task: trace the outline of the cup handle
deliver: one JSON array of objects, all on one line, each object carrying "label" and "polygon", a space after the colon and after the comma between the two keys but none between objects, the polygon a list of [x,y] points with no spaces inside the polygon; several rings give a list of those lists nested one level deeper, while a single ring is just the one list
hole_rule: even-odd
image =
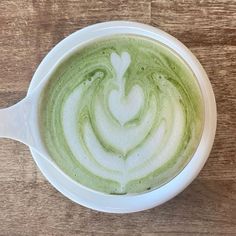
[{"label": "cup handle", "polygon": [[22,100],[16,104],[10,107],[2,109],[0,109],[0,137],[13,139],[24,143],[30,146],[35,146],[35,139],[34,130],[32,130],[32,124],[31,126],[30,122],[32,119],[33,112],[32,105],[32,100],[26,97]]}]

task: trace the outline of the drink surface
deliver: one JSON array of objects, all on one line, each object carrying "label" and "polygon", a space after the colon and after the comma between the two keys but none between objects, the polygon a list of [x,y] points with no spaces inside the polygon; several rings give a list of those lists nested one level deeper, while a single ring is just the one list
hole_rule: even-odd
[{"label": "drink surface", "polygon": [[143,37],[131,35],[117,35],[88,43],[76,51],[62,62],[55,70],[51,76],[41,96],[39,115],[41,135],[45,146],[54,162],[68,175],[73,179],[87,187],[101,192],[113,194],[138,193],[157,188],[171,180],[186,166],[198,146],[201,136],[204,117],[201,93],[195,77],[190,69],[183,60],[170,49],[156,41]]}]

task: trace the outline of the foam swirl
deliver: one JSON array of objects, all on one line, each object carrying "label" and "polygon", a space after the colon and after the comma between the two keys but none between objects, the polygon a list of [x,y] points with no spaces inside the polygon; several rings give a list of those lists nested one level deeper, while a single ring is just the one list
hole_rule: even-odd
[{"label": "foam swirl", "polygon": [[46,147],[53,159],[62,170],[77,181],[86,186],[102,192],[121,194],[129,192],[141,192],[151,188],[155,188],[167,182],[182,170],[190,159],[197,147],[201,133],[203,118],[203,110],[200,91],[191,71],[180,58],[167,48],[156,42],[141,37],[120,35],[94,42],[81,49],[68,58],[55,70],[42,94],[40,109],[40,118],[41,133]]}]

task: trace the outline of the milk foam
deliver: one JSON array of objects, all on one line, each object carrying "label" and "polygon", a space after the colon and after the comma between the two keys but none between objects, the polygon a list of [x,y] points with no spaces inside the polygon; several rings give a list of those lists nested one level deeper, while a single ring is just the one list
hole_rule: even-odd
[{"label": "milk foam", "polygon": [[[41,109],[43,136],[46,146],[57,164],[69,175],[84,185],[103,192],[115,193],[138,192],[157,187],[164,183],[177,174],[189,160],[195,149],[199,139],[201,130],[202,108],[199,89],[193,75],[179,58],[166,48],[146,39],[130,36],[116,36],[116,37],[99,42],[93,46],[87,46],[65,62],[54,76],[44,92],[43,99],[47,99],[47,104],[42,102]],[[94,49],[96,53],[96,57],[91,53]]]}]

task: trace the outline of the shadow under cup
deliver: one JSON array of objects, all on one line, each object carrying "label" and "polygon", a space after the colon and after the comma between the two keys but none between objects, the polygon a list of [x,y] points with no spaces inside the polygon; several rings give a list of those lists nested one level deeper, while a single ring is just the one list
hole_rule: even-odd
[{"label": "shadow under cup", "polygon": [[[211,86],[203,69],[196,59],[179,41],[159,30],[142,24],[126,22],[108,22],[88,27],[71,35],[56,46],[41,63],[34,76],[29,91],[39,82],[43,75],[51,69],[54,62],[60,60],[69,50],[74,52],[65,57],[51,76],[42,96],[43,101],[40,112],[50,111],[42,118],[41,127],[45,127],[42,137],[53,159],[64,172],[72,178],[68,178],[34,153],[33,157],[46,178],[60,191],[66,196],[80,204],[97,210],[109,212],[129,212],[143,210],[165,202],[182,190],[194,179],[206,161],[214,139],[215,126],[215,102]],[[157,158],[151,159],[154,154],[149,152],[154,148],[161,136],[165,141],[163,146],[159,141],[159,154],[163,153],[163,157],[176,156],[165,163]],[[126,111],[129,116],[118,116],[116,110],[112,108],[124,94],[126,104],[120,105],[120,111]],[[134,143],[140,143],[140,136],[147,137],[148,141],[142,142],[144,149]],[[93,147],[102,156],[107,160],[102,160],[96,157]],[[68,76],[70,78],[79,73],[75,80],[68,84]],[[211,129],[206,129],[207,118],[211,120]],[[94,50],[104,59],[94,59]],[[91,62],[89,71],[83,71],[84,66]],[[68,140],[70,132],[74,132],[74,140]],[[145,155],[144,148],[151,158],[142,160]],[[174,146],[178,146],[176,153],[170,153]],[[114,161],[114,165],[109,167],[109,158]],[[113,132],[101,133],[106,128],[109,132],[112,126]],[[76,154],[83,152],[82,157],[78,160]],[[77,99],[77,103],[72,110],[73,101]],[[70,159],[71,163],[65,162],[64,157]],[[105,103],[103,97],[110,97]],[[142,130],[137,129],[138,125],[142,125]],[[100,64],[99,69],[92,66]],[[134,163],[139,163],[135,170]],[[83,44],[92,40],[91,44]],[[212,114],[206,109],[210,107]],[[65,109],[60,106],[65,103]],[[99,160],[104,166],[99,166]],[[125,195],[112,195],[110,194],[127,194]],[[61,132],[66,136],[60,137]],[[92,36],[97,34],[96,40]],[[60,128],[54,126],[59,123]],[[137,98],[134,102],[131,97]],[[138,56],[134,59],[135,52]],[[144,48],[149,49],[145,53]],[[179,82],[173,78],[179,78]],[[99,45],[101,50],[96,49]],[[59,102],[56,107],[57,98]],[[189,149],[186,148],[190,142]],[[127,172],[128,167],[131,171]]]}]

